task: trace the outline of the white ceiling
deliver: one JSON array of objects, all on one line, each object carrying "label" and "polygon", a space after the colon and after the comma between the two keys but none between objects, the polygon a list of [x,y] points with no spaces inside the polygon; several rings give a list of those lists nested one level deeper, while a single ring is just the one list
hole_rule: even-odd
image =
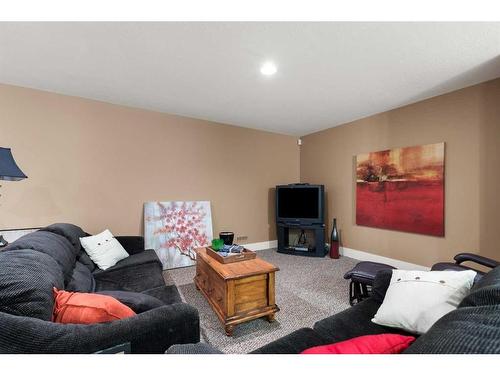
[{"label": "white ceiling", "polygon": [[[148,23],[111,23],[0,23],[0,82],[208,120],[293,135],[303,135],[464,87],[500,76],[500,23]],[[273,60],[278,66],[277,75],[265,78],[258,70],[265,60]]]}]

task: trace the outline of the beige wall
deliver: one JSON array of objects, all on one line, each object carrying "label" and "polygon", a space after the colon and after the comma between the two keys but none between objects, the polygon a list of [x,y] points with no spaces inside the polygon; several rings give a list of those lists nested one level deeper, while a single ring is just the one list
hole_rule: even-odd
[{"label": "beige wall", "polygon": [[[118,234],[142,234],[142,202],[154,200],[211,200],[214,234],[221,230],[232,230],[241,236],[248,236],[247,242],[275,240],[274,210],[272,189],[274,185],[299,181],[325,184],[327,189],[327,211],[329,220],[338,217],[344,246],[428,266],[440,260],[448,260],[459,251],[472,251],[500,259],[500,198],[500,79],[488,82],[303,137],[300,153],[294,137],[236,127],[0,84],[0,147],[11,147],[18,164],[30,178],[20,182],[3,181],[0,202],[0,229],[37,226],[64,221],[77,223],[91,233],[107,228]],[[354,156],[359,153],[403,146],[432,143],[446,141],[445,228],[446,236],[442,238],[364,227],[355,225]]]},{"label": "beige wall", "polygon": [[[500,190],[500,79],[488,82],[366,118],[303,137],[300,162],[301,182],[325,183],[328,197],[327,209],[329,221],[337,216],[344,247],[351,248],[428,266],[440,260],[449,260],[457,253],[463,251],[478,252],[487,256],[500,258],[500,208],[498,195]],[[355,171],[354,158],[356,154],[397,147],[432,143],[445,142],[445,237],[441,238],[359,226],[355,225]]]},{"label": "beige wall", "polygon": [[500,79],[498,79],[482,86],[479,112],[480,120],[480,178],[479,182],[480,188],[480,221],[479,244],[480,253],[484,255],[495,259],[500,260]]},{"label": "beige wall", "polygon": [[240,236],[249,236],[247,242],[257,242],[275,239],[273,195],[269,191],[277,184],[299,181],[299,150],[294,137],[218,124],[197,120],[5,85],[0,85],[0,147],[10,147],[21,169],[30,177],[26,180],[18,182],[3,181],[0,202],[0,229],[41,226],[54,222],[74,222],[90,232],[98,232],[107,227],[116,234],[138,234],[142,232],[143,202],[158,200],[211,200],[214,234],[222,230],[231,230]]}]

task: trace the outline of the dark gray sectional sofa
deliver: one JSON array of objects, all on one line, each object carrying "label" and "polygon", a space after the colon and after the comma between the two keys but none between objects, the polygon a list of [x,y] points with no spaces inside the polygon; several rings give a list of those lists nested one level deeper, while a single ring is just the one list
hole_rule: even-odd
[{"label": "dark gray sectional sofa", "polygon": [[[116,237],[130,256],[105,270],[100,270],[81,248],[79,238],[88,235],[78,226],[70,224],[54,224],[22,237],[0,251],[0,332],[0,353],[93,353],[128,342],[132,353],[162,353],[173,344],[194,343],[199,341],[199,316],[195,308],[182,302],[175,286],[166,286],[162,274],[162,266],[154,250],[144,250],[144,239],[138,236]],[[130,307],[138,314],[134,317],[114,322],[88,325],[55,323],[51,321],[54,302],[52,292],[53,287],[66,290],[111,295]]]},{"label": "dark gray sectional sofa", "polygon": [[[457,309],[447,314],[435,323],[426,334],[420,336],[404,353],[409,354],[462,354],[466,353],[483,354],[495,353],[500,355],[500,265],[481,278],[473,287],[470,292],[460,304]],[[360,336],[387,333],[397,333],[408,335],[410,333],[374,324],[371,320],[382,303],[392,275],[392,270],[379,271],[376,277],[371,297],[339,313],[315,323],[313,328],[302,328],[291,333],[252,352],[254,354],[297,354],[310,347],[334,343]],[[207,354],[220,353],[217,349],[205,344],[174,345],[166,352],[173,354]]]},{"label": "dark gray sectional sofa", "polygon": [[[449,313],[436,322],[427,333],[419,337],[404,353],[409,354],[447,354],[470,353],[500,353],[500,267],[496,267],[475,284],[468,296],[461,302],[457,309]],[[358,336],[387,333],[397,333],[408,335],[410,333],[374,324],[371,320],[382,303],[392,275],[392,270],[378,272],[376,277],[372,296],[358,304],[337,314],[317,322],[312,328],[304,328],[256,350],[254,353],[299,353],[309,347],[344,341]]]}]

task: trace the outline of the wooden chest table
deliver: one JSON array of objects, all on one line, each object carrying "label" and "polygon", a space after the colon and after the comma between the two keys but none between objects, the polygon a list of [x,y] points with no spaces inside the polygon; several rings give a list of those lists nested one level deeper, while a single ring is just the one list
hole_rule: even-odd
[{"label": "wooden chest table", "polygon": [[270,322],[274,320],[274,314],[280,310],[275,303],[275,272],[280,269],[259,258],[239,262],[224,264],[207,255],[205,248],[196,249],[197,257],[196,274],[194,281],[196,286],[206,298],[221,321],[224,325],[226,334],[231,337],[235,325],[265,316]]}]

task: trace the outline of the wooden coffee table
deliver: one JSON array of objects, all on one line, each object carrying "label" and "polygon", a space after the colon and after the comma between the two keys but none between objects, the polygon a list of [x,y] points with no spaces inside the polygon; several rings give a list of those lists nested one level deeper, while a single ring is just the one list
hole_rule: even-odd
[{"label": "wooden coffee table", "polygon": [[272,322],[276,313],[279,309],[275,302],[275,273],[279,268],[259,258],[226,264],[222,264],[215,259],[207,255],[205,247],[196,249],[197,257],[196,274],[194,281],[196,286],[206,298],[222,323],[224,324],[226,335],[231,336],[235,325],[262,317],[267,317],[268,321]]}]

